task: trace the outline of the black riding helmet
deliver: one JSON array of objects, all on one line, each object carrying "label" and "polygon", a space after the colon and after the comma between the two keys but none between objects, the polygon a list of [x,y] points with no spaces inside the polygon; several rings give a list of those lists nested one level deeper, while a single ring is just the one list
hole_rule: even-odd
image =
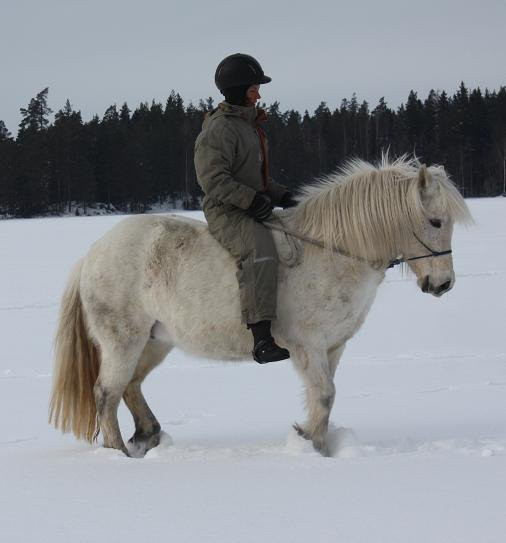
[{"label": "black riding helmet", "polygon": [[215,77],[215,83],[222,94],[225,89],[232,87],[246,86],[269,83],[272,79],[265,75],[262,68],[256,59],[249,55],[237,53],[226,57],[219,64],[216,70]]}]

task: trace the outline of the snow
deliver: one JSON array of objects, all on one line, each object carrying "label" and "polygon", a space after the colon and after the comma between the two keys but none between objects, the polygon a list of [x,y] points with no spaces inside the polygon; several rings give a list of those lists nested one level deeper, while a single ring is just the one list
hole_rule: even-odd
[{"label": "snow", "polygon": [[[78,441],[47,426],[47,408],[52,368],[51,346],[61,292],[73,263],[95,239],[122,218],[115,216],[0,221],[0,429],[0,542],[113,542],[117,541],[236,542],[383,542],[387,543],[504,542],[506,531],[506,348],[504,343],[506,254],[506,198],[468,201],[478,226],[466,230],[457,228],[453,245],[457,283],[452,291],[439,300],[419,292],[413,278],[390,270],[363,328],[349,343],[336,377],[337,392],[329,435],[332,458],[322,458],[290,428],[293,422],[303,420],[302,387],[290,364],[214,363],[175,352],[145,380],[145,395],[164,428],[161,444],[141,459]],[[120,422],[126,439],[134,430],[127,408],[120,407]]]}]

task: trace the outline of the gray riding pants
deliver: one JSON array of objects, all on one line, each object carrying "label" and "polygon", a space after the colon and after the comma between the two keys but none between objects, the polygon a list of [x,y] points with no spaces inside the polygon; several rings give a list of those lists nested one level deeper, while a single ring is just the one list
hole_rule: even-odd
[{"label": "gray riding pants", "polygon": [[278,257],[271,231],[248,215],[245,211],[236,208],[232,209],[228,206],[205,211],[210,231],[220,244],[228,250],[237,261],[237,276],[239,287],[242,322],[247,323],[253,323],[263,320],[272,320],[276,318],[277,285],[278,267]]}]

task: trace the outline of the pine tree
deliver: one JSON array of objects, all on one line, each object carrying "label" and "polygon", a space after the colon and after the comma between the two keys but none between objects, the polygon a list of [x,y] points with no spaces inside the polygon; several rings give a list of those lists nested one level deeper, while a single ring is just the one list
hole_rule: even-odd
[{"label": "pine tree", "polygon": [[48,88],[45,88],[32,98],[27,108],[20,108],[22,117],[17,138],[18,148],[16,159],[17,180],[16,185],[16,205],[15,214],[23,216],[30,216],[47,210],[49,205],[50,167],[47,129],[49,122],[48,116],[52,112],[47,103]]},{"label": "pine tree", "polygon": [[423,158],[428,164],[437,162],[436,134],[437,124],[438,96],[435,90],[431,89],[427,98],[423,104],[423,130],[421,146],[423,154]]},{"label": "pine tree", "polygon": [[316,173],[319,176],[326,173],[332,169],[331,163],[329,157],[329,144],[331,129],[331,113],[326,103],[322,101],[316,109],[314,113],[315,140],[318,164],[318,169]]},{"label": "pine tree", "polygon": [[489,175],[486,180],[486,187],[489,194],[506,196],[506,86],[502,86],[497,92],[491,93],[487,92],[485,97],[491,134],[491,144],[490,155],[488,159],[490,166]]},{"label": "pine tree", "polygon": [[185,111],[183,99],[179,94],[172,90],[169,97],[166,102],[165,108],[163,112],[163,123],[164,128],[163,132],[164,156],[164,168],[160,175],[161,191],[165,199],[171,193],[182,200],[186,191],[186,175],[187,153],[185,142]]},{"label": "pine tree", "polygon": [[120,122],[127,127],[130,121],[130,110],[126,102],[122,105],[119,116]]},{"label": "pine tree", "polygon": [[[286,136],[281,143],[280,150],[284,159],[280,164],[280,176],[279,181],[284,183],[289,189],[294,190],[296,186],[309,177],[310,173],[307,169],[301,118],[297,111],[290,110],[287,115],[285,131],[286,131]],[[287,161],[287,158],[291,155],[292,159]]]},{"label": "pine tree", "polygon": [[464,196],[469,196],[472,188],[468,186],[467,157],[469,156],[470,144],[470,128],[469,105],[469,92],[462,81],[459,88],[452,100],[452,104],[453,120],[452,118],[453,137],[456,144],[456,149],[453,154],[456,160],[455,173],[463,191]]},{"label": "pine tree", "polygon": [[360,105],[357,116],[358,146],[358,151],[359,155],[366,160],[369,160],[369,151],[370,123],[369,104],[364,100]]},{"label": "pine tree", "polygon": [[8,130],[3,120],[0,120],[0,142],[6,141],[7,140],[11,138],[11,134]]},{"label": "pine tree", "polygon": [[451,151],[452,139],[451,116],[451,105],[448,99],[446,92],[442,91],[437,97],[436,110],[436,123],[434,128],[435,134],[435,147],[436,151],[434,161],[440,164],[447,165],[449,164],[449,158]]},{"label": "pine tree", "polygon": [[49,132],[50,137],[52,177],[52,186],[51,203],[57,210],[62,211],[65,205],[70,213],[72,202],[82,201],[83,213],[86,213],[87,204],[93,184],[92,168],[88,158],[87,147],[81,113],[74,111],[68,98],[64,107],[55,114],[55,121]]},{"label": "pine tree", "polygon": [[13,164],[15,144],[12,139],[10,134],[4,122],[0,119],[0,215],[5,213],[9,214],[13,212],[14,182],[14,171]]},{"label": "pine tree", "polygon": [[469,147],[470,160],[469,171],[469,184],[470,194],[474,196],[483,196],[484,182],[488,168],[485,157],[490,155],[491,139],[490,126],[488,122],[486,105],[481,90],[478,88],[472,91],[469,96],[469,118],[470,122]]},{"label": "pine tree", "polygon": [[404,126],[404,139],[403,143],[405,147],[405,152],[412,153],[418,156],[423,156],[424,151],[423,146],[424,114],[423,105],[416,92],[412,90],[409,94],[401,120],[401,121]]},{"label": "pine tree", "polygon": [[381,97],[378,104],[371,113],[372,123],[371,155],[376,158],[380,157],[382,153],[386,153],[392,142],[392,122],[393,112],[389,109],[384,97]]},{"label": "pine tree", "polygon": [[35,98],[32,98],[27,108],[21,108],[20,112],[23,117],[19,126],[21,132],[29,130],[36,132],[40,132],[46,129],[50,123],[48,117],[53,111],[47,106],[48,87],[47,87],[38,93]]}]

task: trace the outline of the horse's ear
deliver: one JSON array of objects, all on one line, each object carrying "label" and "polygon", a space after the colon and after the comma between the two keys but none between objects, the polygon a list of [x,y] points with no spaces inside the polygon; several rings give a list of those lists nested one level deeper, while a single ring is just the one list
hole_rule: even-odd
[{"label": "horse's ear", "polygon": [[418,189],[422,198],[422,201],[435,197],[438,191],[438,186],[432,177],[425,164],[422,164],[419,169],[418,176]]},{"label": "horse's ear", "polygon": [[428,186],[430,182],[430,176],[428,172],[425,164],[422,164],[420,168],[419,167],[418,178],[418,185],[420,190],[422,191],[428,188]]}]

